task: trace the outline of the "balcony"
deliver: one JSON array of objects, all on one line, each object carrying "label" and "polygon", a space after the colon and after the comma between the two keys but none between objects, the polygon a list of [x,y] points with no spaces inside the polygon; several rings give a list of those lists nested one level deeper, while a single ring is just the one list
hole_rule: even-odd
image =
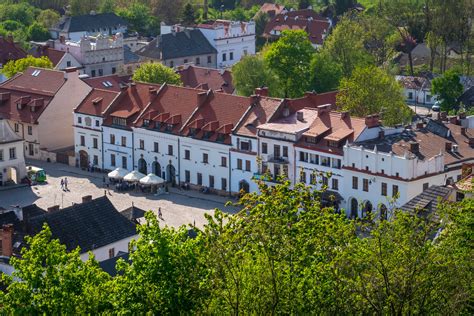
[{"label": "balcony", "polygon": [[271,163],[284,164],[288,164],[289,162],[287,157],[271,155],[268,155],[266,161]]}]

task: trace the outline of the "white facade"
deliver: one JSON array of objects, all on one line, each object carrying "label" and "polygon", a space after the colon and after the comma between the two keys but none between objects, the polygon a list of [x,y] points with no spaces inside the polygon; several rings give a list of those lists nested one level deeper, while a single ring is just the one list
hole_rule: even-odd
[{"label": "white facade", "polygon": [[133,142],[133,134],[131,130],[111,127],[109,126],[103,126],[103,130],[104,170],[113,170],[119,167],[128,170],[133,170],[134,159]]},{"label": "white facade", "polygon": [[24,141],[16,135],[9,125],[6,120],[0,119],[0,186],[2,186],[9,182],[20,183],[21,179],[26,176],[26,168],[23,147]]},{"label": "white facade", "polygon": [[[133,240],[137,239],[139,235],[135,235],[130,237],[120,240],[99,248],[91,250],[94,255],[95,259],[99,262],[107,260],[116,256],[120,252],[124,252],[129,253],[129,243]],[[80,254],[81,260],[85,261],[89,259],[89,252]]]},{"label": "white facade", "polygon": [[248,22],[228,21],[222,21],[218,20],[212,27],[198,27],[209,42],[217,51],[217,68],[225,68],[230,67],[239,61],[245,55],[255,55],[255,23],[252,21]]},{"label": "white facade", "polygon": [[74,139],[75,147],[76,165],[82,168],[92,167],[102,169],[104,168],[103,159],[103,152],[102,148],[103,144],[103,138],[102,128],[103,118],[96,116],[78,113],[74,113]]},{"label": "white facade", "polygon": [[233,147],[230,152],[231,172],[231,192],[239,192],[243,189],[245,192],[247,184],[249,192],[254,192],[258,191],[258,187],[253,178],[259,171],[257,160],[258,154],[258,147],[259,147],[257,138],[253,138],[236,135],[232,135],[232,141]]}]

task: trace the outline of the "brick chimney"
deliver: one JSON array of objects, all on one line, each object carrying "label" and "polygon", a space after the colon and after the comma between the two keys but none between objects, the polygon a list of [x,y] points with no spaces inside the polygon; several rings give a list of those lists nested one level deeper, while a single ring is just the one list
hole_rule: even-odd
[{"label": "brick chimney", "polygon": [[369,128],[377,127],[380,126],[379,116],[378,114],[374,114],[372,115],[366,116],[365,121],[365,125]]},{"label": "brick chimney", "polygon": [[461,120],[466,118],[466,113],[464,112],[460,112],[458,115],[458,119]]},{"label": "brick chimney", "polygon": [[446,142],[445,144],[445,148],[446,152],[451,152],[452,150],[452,143],[450,142]]},{"label": "brick chimney", "polygon": [[317,106],[317,109],[318,115],[322,115],[321,114],[330,112],[331,108],[331,104],[325,104],[323,105]]},{"label": "brick chimney", "polygon": [[409,148],[410,152],[414,153],[415,154],[419,153],[419,143],[415,141],[410,141],[409,144]]},{"label": "brick chimney", "polygon": [[457,117],[455,116],[451,116],[449,117],[449,121],[452,125],[453,124],[457,125],[458,123]]},{"label": "brick chimney", "polygon": [[4,256],[11,257],[13,253],[13,234],[14,230],[12,224],[5,224],[7,225],[3,225],[1,234],[2,236],[2,255]]},{"label": "brick chimney", "polygon": [[86,195],[88,196],[83,196],[82,199],[82,203],[86,203],[92,201],[92,195]]},{"label": "brick chimney", "polygon": [[50,213],[54,213],[59,211],[60,210],[60,206],[58,205],[53,205],[55,206],[48,207],[47,210]]},{"label": "brick chimney", "polygon": [[424,123],[423,122],[419,122],[416,124],[416,128],[419,129],[423,128],[424,127]]},{"label": "brick chimney", "polygon": [[264,96],[268,96],[268,87],[263,87],[259,88],[256,88],[255,90],[255,94],[257,95]]},{"label": "brick chimney", "polygon": [[443,122],[444,121],[447,119],[447,112],[443,111],[441,112],[440,113],[440,118]]}]

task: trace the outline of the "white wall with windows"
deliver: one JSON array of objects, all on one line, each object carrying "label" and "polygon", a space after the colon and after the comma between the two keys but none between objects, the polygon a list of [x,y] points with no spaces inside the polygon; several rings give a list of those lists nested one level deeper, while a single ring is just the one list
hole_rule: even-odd
[{"label": "white wall with windows", "polygon": [[133,170],[134,157],[133,148],[133,134],[131,130],[118,128],[107,126],[103,126],[103,138],[104,160],[104,169],[109,170],[113,170],[119,167],[131,171]]},{"label": "white wall with windows", "polygon": [[74,113],[74,137],[75,149],[76,165],[82,168],[92,167],[102,169],[104,168],[103,162],[102,137],[102,127],[103,117]]},{"label": "white wall with windows", "polygon": [[258,158],[258,142],[256,138],[244,137],[237,135],[232,135],[232,142],[233,146],[230,152],[231,170],[231,192],[239,192],[243,189],[245,191],[254,192],[258,191],[258,184],[253,180],[254,174],[258,174],[257,156]]}]

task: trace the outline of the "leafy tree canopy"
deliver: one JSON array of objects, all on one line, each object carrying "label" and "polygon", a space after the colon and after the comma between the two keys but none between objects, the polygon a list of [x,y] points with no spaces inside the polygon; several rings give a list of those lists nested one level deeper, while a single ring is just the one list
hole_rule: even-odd
[{"label": "leafy tree canopy", "polygon": [[20,72],[24,72],[30,66],[53,69],[53,65],[51,61],[45,56],[38,58],[29,55],[25,58],[19,59],[14,61],[10,61],[3,66],[2,73],[8,78],[9,78]]},{"label": "leafy tree canopy", "polygon": [[460,81],[460,78],[457,72],[453,70],[448,70],[440,77],[436,78],[432,80],[432,93],[437,95],[439,100],[441,101],[441,109],[444,111],[450,111],[458,106],[458,99],[463,92],[463,87]]},{"label": "leafy tree canopy", "polygon": [[173,69],[165,66],[160,63],[155,63],[151,62],[142,64],[135,72],[133,76],[133,81],[138,81],[152,83],[165,83],[177,85],[182,85],[180,77]]},{"label": "leafy tree canopy", "polygon": [[314,55],[311,64],[311,89],[319,93],[338,90],[339,84],[342,77],[342,66],[329,56],[325,50]]}]

